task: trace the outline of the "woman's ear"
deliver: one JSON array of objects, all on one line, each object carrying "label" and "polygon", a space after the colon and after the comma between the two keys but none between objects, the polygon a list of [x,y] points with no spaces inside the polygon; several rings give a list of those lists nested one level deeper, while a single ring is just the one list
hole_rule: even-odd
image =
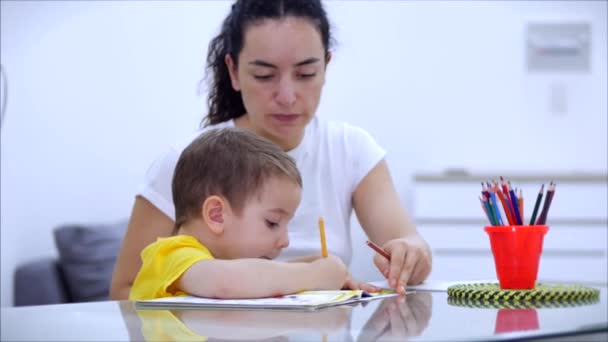
[{"label": "woman's ear", "polygon": [[238,75],[236,66],[235,62],[230,54],[226,54],[225,57],[225,63],[229,72],[230,77],[232,86],[235,91],[240,91],[240,85],[238,79]]},{"label": "woman's ear", "polygon": [[224,229],[224,216],[226,212],[226,204],[225,200],[218,196],[214,195],[209,197],[203,202],[201,215],[205,224],[206,224],[213,233],[219,235],[223,233]]},{"label": "woman's ear", "polygon": [[325,79],[327,71],[327,66],[331,60],[332,58],[332,53],[328,51],[326,54],[325,61],[325,63],[323,73],[322,84],[325,84]]}]

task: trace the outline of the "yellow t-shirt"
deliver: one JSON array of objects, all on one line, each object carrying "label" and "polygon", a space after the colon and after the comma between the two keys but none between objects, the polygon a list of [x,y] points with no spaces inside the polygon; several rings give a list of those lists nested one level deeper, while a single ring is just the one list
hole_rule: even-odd
[{"label": "yellow t-shirt", "polygon": [[185,235],[179,235],[166,238],[158,238],[157,241],[147,246],[141,253],[142,265],[136,277],[129,296],[129,300],[145,300],[165,297],[185,295],[185,293],[175,288],[173,284],[187,269],[200,260],[214,259],[208,249],[199,242],[194,237]]},{"label": "yellow t-shirt", "polygon": [[169,310],[138,310],[137,313],[141,321],[141,332],[146,341],[207,341],[207,337],[196,334],[180,320]]}]

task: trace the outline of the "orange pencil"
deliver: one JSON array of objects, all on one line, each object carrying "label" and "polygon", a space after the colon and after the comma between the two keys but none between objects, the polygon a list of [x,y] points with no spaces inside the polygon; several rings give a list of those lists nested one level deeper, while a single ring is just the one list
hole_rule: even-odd
[{"label": "orange pencil", "polygon": [[318,220],[320,234],[321,242],[322,256],[327,259],[328,255],[326,243],[325,231],[324,226],[324,221],[322,217],[319,217],[319,222]]},{"label": "orange pencil", "polygon": [[378,253],[390,261],[391,259],[390,255],[379,246],[372,242],[368,240],[367,242],[366,240],[367,245],[373,249]]}]

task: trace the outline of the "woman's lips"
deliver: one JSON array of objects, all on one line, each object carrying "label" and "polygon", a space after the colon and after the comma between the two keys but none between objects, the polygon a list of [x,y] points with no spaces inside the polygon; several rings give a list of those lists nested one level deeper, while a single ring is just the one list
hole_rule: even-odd
[{"label": "woman's lips", "polygon": [[298,119],[300,115],[296,114],[273,114],[272,117],[276,120],[283,123],[290,123],[294,122]]}]

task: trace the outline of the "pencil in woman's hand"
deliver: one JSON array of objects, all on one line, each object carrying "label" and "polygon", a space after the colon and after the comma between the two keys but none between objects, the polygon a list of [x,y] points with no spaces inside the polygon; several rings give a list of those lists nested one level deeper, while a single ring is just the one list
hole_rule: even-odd
[{"label": "pencil in woman's hand", "polygon": [[378,253],[390,261],[391,259],[390,255],[379,246],[372,242],[368,240],[367,242],[366,240],[367,245],[373,249]]}]

